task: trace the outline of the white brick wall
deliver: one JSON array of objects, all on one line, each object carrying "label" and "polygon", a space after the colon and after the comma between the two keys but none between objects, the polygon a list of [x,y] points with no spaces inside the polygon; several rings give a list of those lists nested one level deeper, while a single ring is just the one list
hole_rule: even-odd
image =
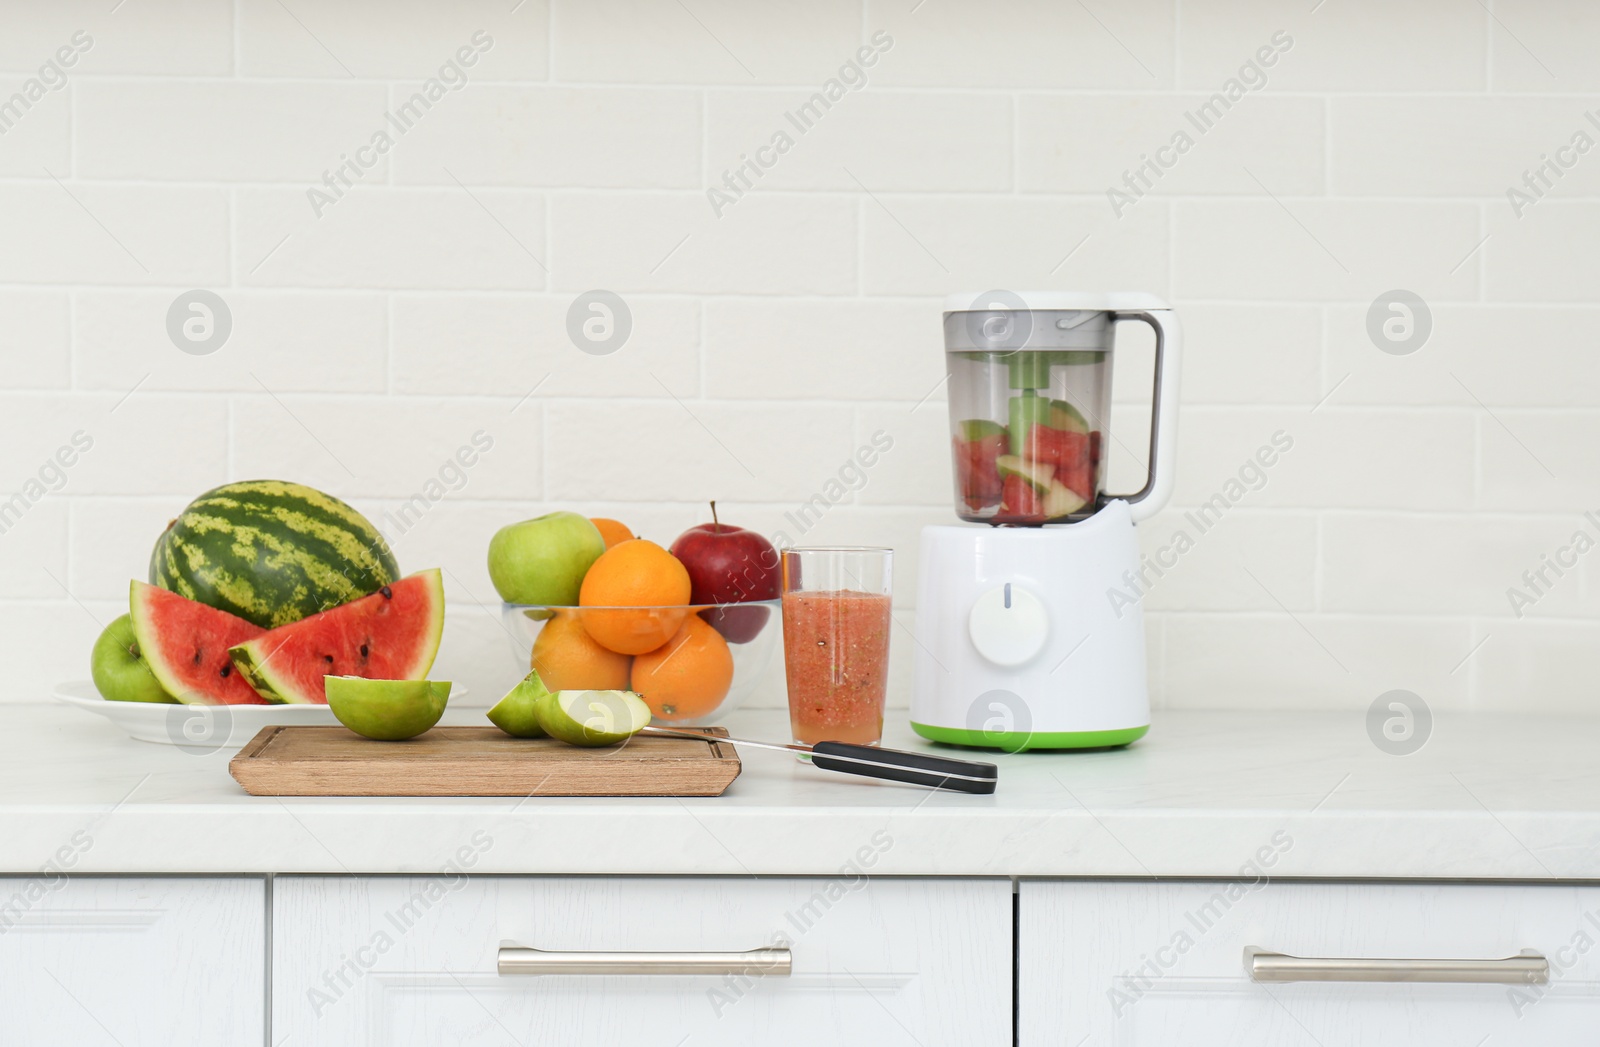
[{"label": "white brick wall", "polygon": [[[899,0],[544,0],[464,2],[147,0],[10,4],[0,16],[0,106],[82,29],[94,42],[0,138],[0,492],[17,492],[81,428],[95,445],[0,541],[0,629],[9,673],[0,700],[38,700],[54,681],[86,675],[88,649],[166,520],[197,492],[231,478],[278,475],[325,486],[381,519],[481,428],[496,441],[466,481],[394,542],[406,568],[444,564],[454,605],[441,670],[491,699],[513,676],[482,556],[498,525],[556,507],[619,517],[666,543],[717,498],[727,518],[772,532],[879,428],[896,440],[862,489],[803,538],[893,544],[900,619],[913,619],[918,528],[952,518],[940,378],[939,297],[980,287],[1141,288],[1173,298],[1190,334],[1177,503],[1142,532],[1153,550],[1280,428],[1296,445],[1149,594],[1151,684],[1161,707],[1365,707],[1383,690],[1411,688],[1437,707],[1592,709],[1600,658],[1600,555],[1582,561],[1518,620],[1505,595],[1600,507],[1600,152],[1586,155],[1518,218],[1505,191],[1581,129],[1600,104],[1599,14],[1578,0],[1299,4],[1246,0],[903,2]],[[1294,40],[1251,91],[1119,217],[1105,190],[1189,124],[1185,118],[1280,30]],[[1394,287],[1422,294],[1434,314],[1432,340],[1413,356],[1382,354],[1366,333],[1368,305]],[[233,313],[230,341],[208,357],[180,353],[166,334],[167,306],[193,287],[217,291]],[[633,335],[613,356],[582,354],[565,334],[568,304],[591,287],[626,296]],[[1133,336],[1117,376],[1115,484],[1138,482],[1148,338]],[[785,119],[865,45],[875,50],[866,80],[803,134]],[[783,131],[793,142],[747,194],[714,210],[706,191]],[[394,147],[362,162],[356,187],[314,208],[306,193],[383,129]],[[433,76],[452,82],[404,134],[388,119]],[[897,634],[895,704],[905,703],[911,646]],[[759,701],[781,703],[781,667],[773,666]],[[482,31],[472,65],[445,66]]]}]

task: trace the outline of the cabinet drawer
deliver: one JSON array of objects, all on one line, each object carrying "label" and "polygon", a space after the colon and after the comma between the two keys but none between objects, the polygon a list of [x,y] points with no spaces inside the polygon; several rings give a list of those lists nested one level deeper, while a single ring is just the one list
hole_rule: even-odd
[{"label": "cabinet drawer", "polygon": [[[590,1044],[797,1045],[919,1042],[926,1047],[1011,1044],[1012,886],[1008,881],[956,880],[471,877],[278,877],[274,888],[274,1036],[298,1045],[419,1045]],[[553,958],[573,966],[597,968],[583,973],[497,973],[501,944],[568,954]],[[743,964],[724,955],[756,949],[788,950],[790,971],[778,973],[777,951]],[[659,973],[620,973],[617,964],[641,965]],[[650,958],[605,956],[617,953],[651,953]]]},{"label": "cabinet drawer", "polygon": [[22,1047],[116,1043],[127,1047],[202,1044],[218,1047],[259,1047],[265,1035],[265,887],[261,879],[73,878],[42,874],[34,877],[0,877],[0,1043]]},{"label": "cabinet drawer", "polygon": [[[1600,996],[1600,888],[1559,886],[1310,884],[1258,880],[1227,883],[1024,883],[1019,895],[1019,1043],[1024,1046],[1081,1042],[1138,1047],[1175,1044],[1268,1047],[1305,1043],[1461,1047],[1486,1041],[1495,1047],[1579,1042],[1591,1032]],[[1420,971],[1415,964],[1306,963],[1263,957],[1254,976],[1247,972],[1247,948],[1311,960],[1387,959],[1439,961]],[[1548,960],[1548,981],[1542,984],[1533,958],[1495,964],[1527,950]]]}]

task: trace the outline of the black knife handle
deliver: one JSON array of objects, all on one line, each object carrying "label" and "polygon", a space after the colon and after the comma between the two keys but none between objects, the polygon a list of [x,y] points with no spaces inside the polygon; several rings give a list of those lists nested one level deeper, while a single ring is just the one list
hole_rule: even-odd
[{"label": "black knife handle", "polygon": [[824,740],[811,746],[813,765],[823,769],[940,789],[976,794],[993,794],[996,788],[997,768],[994,764],[960,760],[912,752]]}]

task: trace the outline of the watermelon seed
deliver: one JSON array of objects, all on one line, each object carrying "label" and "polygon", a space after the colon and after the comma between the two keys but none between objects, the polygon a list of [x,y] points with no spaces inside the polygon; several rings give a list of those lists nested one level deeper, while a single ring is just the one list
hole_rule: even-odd
[{"label": "watermelon seed", "polygon": [[325,655],[324,657],[327,662],[331,665],[335,661],[331,655]]},{"label": "watermelon seed", "polygon": [[369,648],[367,644],[363,643],[360,648],[360,654],[363,659],[367,658],[369,654]]},{"label": "watermelon seed", "polygon": [[197,648],[193,657],[193,664],[197,666],[201,664],[202,660],[203,652]]},{"label": "watermelon seed", "polygon": [[386,599],[392,599],[392,590],[387,584],[379,590]]},{"label": "watermelon seed", "polygon": [[226,678],[230,676],[231,672],[231,665],[224,665],[220,671],[221,678]]}]

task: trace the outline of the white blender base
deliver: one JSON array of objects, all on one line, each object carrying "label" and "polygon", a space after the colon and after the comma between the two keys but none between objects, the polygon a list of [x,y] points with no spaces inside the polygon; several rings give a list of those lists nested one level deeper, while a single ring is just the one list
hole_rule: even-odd
[{"label": "white blender base", "polygon": [[1129,579],[1140,571],[1140,554],[1128,503],[1113,500],[1088,520],[1069,525],[1036,527],[928,526],[922,531],[911,722],[918,734],[938,742],[1013,751],[1035,748],[1096,748],[1128,744],[1145,734],[1150,724],[1142,608]]}]

